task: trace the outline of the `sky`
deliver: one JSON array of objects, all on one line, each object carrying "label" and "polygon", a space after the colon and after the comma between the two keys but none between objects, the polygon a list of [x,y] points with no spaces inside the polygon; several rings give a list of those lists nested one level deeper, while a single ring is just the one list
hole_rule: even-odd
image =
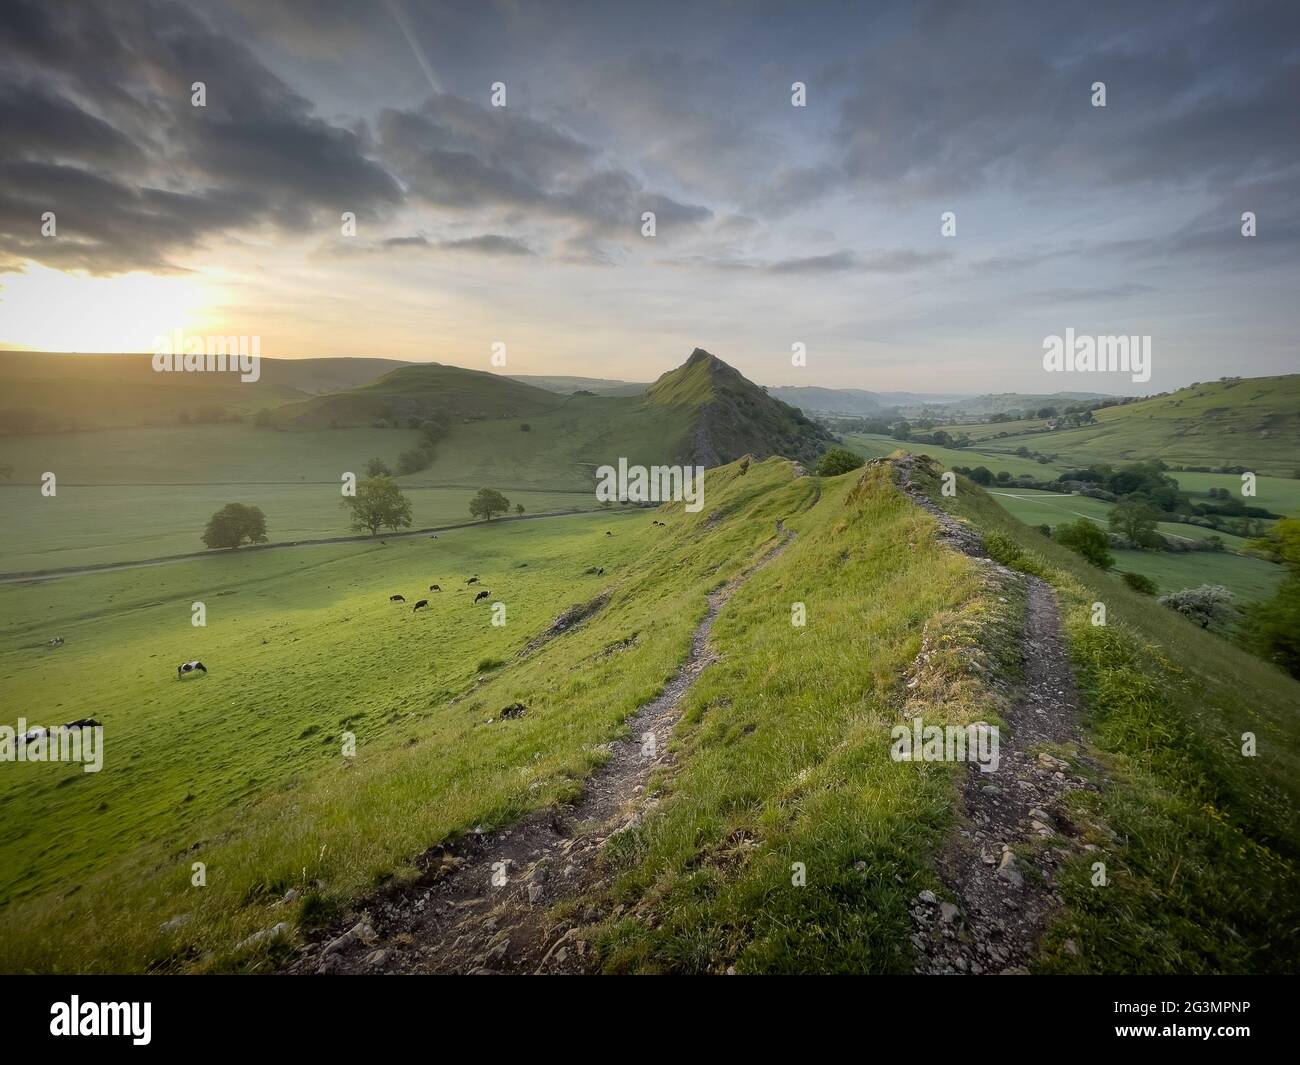
[{"label": "sky", "polygon": [[[263,356],[377,356],[490,369],[494,343],[505,344],[506,372],[652,380],[702,346],[762,384],[944,392],[1089,391],[1138,395],[1225,376],[1300,371],[1300,4],[1290,2],[888,3],[587,3],[211,0],[200,3],[6,1],[0,8],[0,348],[149,352],[160,335],[256,335]],[[1044,338],[1075,334],[1151,336],[1151,381],[1120,374],[1044,372]],[[1255,214],[1255,236],[1242,236],[1244,211]]]}]

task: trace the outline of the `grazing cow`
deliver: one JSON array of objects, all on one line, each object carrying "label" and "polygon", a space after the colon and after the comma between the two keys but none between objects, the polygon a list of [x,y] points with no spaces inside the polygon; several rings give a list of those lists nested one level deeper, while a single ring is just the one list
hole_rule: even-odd
[{"label": "grazing cow", "polygon": [[425,607],[429,604],[427,599],[422,599],[417,601],[413,608],[413,612]]},{"label": "grazing cow", "polygon": [[206,675],[207,671],[205,666],[199,660],[194,660],[183,663],[177,667],[177,674],[179,679],[196,671],[201,671]]},{"label": "grazing cow", "polygon": [[64,638],[59,636],[51,638],[48,642],[48,646],[52,648],[60,647],[64,645]]},{"label": "grazing cow", "polygon": [[484,598],[488,598],[491,594],[490,590],[483,590],[478,593],[474,599],[474,603],[476,603]]},{"label": "grazing cow", "polygon": [[607,536],[613,536],[612,532],[607,530],[605,534]]},{"label": "grazing cow", "polygon": [[404,596],[398,594],[390,596],[390,602],[405,602]]},{"label": "grazing cow", "polygon": [[66,724],[61,727],[67,730],[78,730],[84,728],[101,727],[101,723],[91,718],[77,720]]},{"label": "grazing cow", "polygon": [[472,585],[478,583],[479,579],[477,575],[467,579],[466,582],[467,585]]},{"label": "grazing cow", "polygon": [[434,592],[440,592],[441,590],[439,584],[431,584],[429,587],[429,591]]}]

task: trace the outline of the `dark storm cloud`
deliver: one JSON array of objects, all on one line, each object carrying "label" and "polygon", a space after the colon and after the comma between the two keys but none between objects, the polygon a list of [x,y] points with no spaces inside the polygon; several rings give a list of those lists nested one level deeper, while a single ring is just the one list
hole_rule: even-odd
[{"label": "dark storm cloud", "polygon": [[[195,247],[227,229],[261,224],[302,227],[318,212],[381,211],[401,201],[401,188],[380,164],[367,157],[360,135],[314,116],[311,106],[257,60],[242,44],[218,33],[190,10],[170,4],[58,5],[16,0],[7,5],[0,35],[0,110],[13,163],[6,164],[0,202],[0,251],[57,266],[107,274],[134,269],[166,270],[175,250]],[[40,213],[54,210],[59,224],[57,240],[39,238]],[[207,108],[191,107],[191,84],[207,83]]]},{"label": "dark storm cloud", "polygon": [[[692,244],[674,263],[783,275],[900,274],[940,265],[948,254],[853,249],[806,256],[778,226],[795,210],[838,210],[844,196],[910,210],[978,195],[1053,204],[1122,196],[1130,215],[1155,214],[1172,191],[1202,194],[1189,219],[1174,219],[1159,237],[1116,238],[982,254],[971,269],[1003,274],[1074,256],[1278,263],[1300,242],[1300,54],[1300,4],[1208,0],[1194,4],[881,3],[872,5],[691,5],[665,0],[653,42],[639,32],[644,17],[631,6],[423,3],[395,0],[363,8],[344,0],[81,4],[7,0],[0,16],[0,140],[5,147],[0,206],[0,269],[27,258],[104,273],[161,268],[240,229],[334,235],[341,211],[412,230],[482,233],[458,250],[505,256],[548,251],[564,262],[618,263],[639,243],[642,212],[655,212],[659,240],[705,237],[723,252]],[[818,246],[850,245],[862,237],[850,216],[840,214]],[[489,108],[485,89],[498,75],[509,80],[511,107]],[[1239,237],[1241,210],[1258,211],[1261,235],[1252,242]],[[425,81],[418,58],[447,89],[413,105]],[[59,240],[39,239],[39,214],[58,213]],[[809,82],[809,107],[789,107],[793,79]],[[1093,81],[1107,82],[1107,108],[1088,105]],[[207,108],[190,107],[192,82],[207,84]],[[352,81],[331,96],[329,77],[346,66]]]}]

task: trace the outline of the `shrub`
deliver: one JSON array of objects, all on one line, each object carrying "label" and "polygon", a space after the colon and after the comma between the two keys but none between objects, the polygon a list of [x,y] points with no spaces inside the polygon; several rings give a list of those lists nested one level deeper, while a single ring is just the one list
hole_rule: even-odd
[{"label": "shrub", "polygon": [[1188,588],[1160,597],[1157,602],[1181,614],[1205,629],[1225,621],[1230,616],[1229,605],[1232,599],[1232,593],[1222,586],[1206,584],[1194,589]]},{"label": "shrub", "polygon": [[1080,520],[1057,527],[1055,537],[1058,542],[1079,554],[1089,562],[1103,569],[1109,569],[1114,563],[1114,559],[1108,551],[1109,537],[1098,525],[1087,519]]},{"label": "shrub", "polygon": [[818,476],[829,477],[838,476],[856,469],[864,465],[865,461],[862,457],[853,452],[843,448],[832,448],[827,451],[819,458],[815,472]]},{"label": "shrub", "polygon": [[1152,596],[1156,594],[1157,588],[1155,582],[1145,575],[1131,572],[1125,572],[1120,575],[1124,583],[1131,589],[1141,594]]}]

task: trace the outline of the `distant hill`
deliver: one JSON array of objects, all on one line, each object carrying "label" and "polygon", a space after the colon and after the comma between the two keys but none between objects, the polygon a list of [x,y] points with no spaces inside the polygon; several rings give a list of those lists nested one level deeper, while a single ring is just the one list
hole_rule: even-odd
[{"label": "distant hill", "polygon": [[1012,393],[986,394],[962,399],[941,405],[951,410],[969,416],[984,416],[1013,410],[1026,412],[1048,406],[1059,407],[1077,403],[1113,398],[1107,394],[1090,392],[1058,392],[1050,394],[1032,394]]},{"label": "distant hill", "polygon": [[362,386],[286,404],[275,411],[271,423],[280,428],[332,428],[372,425],[380,421],[405,426],[432,419],[444,420],[450,424],[487,419],[513,418],[551,410],[565,400],[551,392],[491,373],[435,363],[405,364]]},{"label": "distant hill", "polygon": [[91,354],[0,351],[0,433],[25,433],[173,424],[183,420],[200,421],[247,415],[319,393],[356,387],[404,364],[393,360],[360,358],[261,359],[259,380],[244,383],[235,372],[157,373],[148,354]]},{"label": "distant hill", "polygon": [[775,398],[726,363],[697,347],[683,365],[661,376],[644,394],[648,405],[691,410],[695,414],[691,438],[682,456],[687,461],[708,466],[722,465],[749,453],[759,460],[776,455],[810,462],[829,443],[831,435],[796,409]]},{"label": "distant hill", "polygon": [[1254,472],[1291,477],[1300,466],[1300,374],[1239,379],[1194,385],[1174,392],[1095,411],[1096,424],[1071,429],[1047,430],[1042,422],[983,426],[981,437],[993,443],[992,429],[1008,433],[998,446],[1030,445],[1035,450],[1056,453],[1059,462],[1082,464],[1095,461],[1124,462],[1158,457],[1171,465],[1215,467],[1240,466]]},{"label": "distant hill", "polygon": [[550,391],[567,395],[580,390],[606,396],[623,396],[640,395],[650,386],[646,383],[626,382],[627,381],[571,376],[509,375],[510,379]]},{"label": "distant hill", "polygon": [[875,393],[857,389],[835,389],[812,386],[767,386],[768,395],[804,412],[831,413],[860,416],[876,415],[890,405]]},{"label": "distant hill", "polygon": [[938,406],[954,406],[972,397],[964,394],[903,392],[879,392],[856,389],[842,389],[813,386],[766,386],[767,394],[808,413],[837,414],[862,417],[870,417],[894,410]]}]

